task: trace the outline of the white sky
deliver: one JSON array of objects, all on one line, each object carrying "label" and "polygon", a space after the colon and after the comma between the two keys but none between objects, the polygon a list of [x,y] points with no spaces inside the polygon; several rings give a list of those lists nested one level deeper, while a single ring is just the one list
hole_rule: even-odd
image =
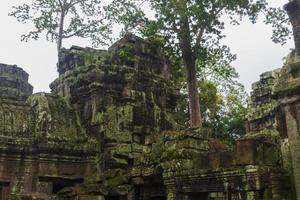
[{"label": "white sky", "polygon": [[[49,92],[49,84],[58,76],[56,70],[56,45],[43,39],[36,41],[24,42],[20,42],[20,35],[31,29],[30,25],[18,23],[15,18],[7,16],[13,5],[19,5],[23,2],[28,2],[28,0],[0,0],[0,42],[1,46],[0,51],[0,63],[12,64],[16,64],[21,67],[30,74],[30,82],[34,87],[34,92],[44,91]],[[238,60],[232,64],[240,74],[240,82],[245,85],[247,91],[250,91],[251,84],[259,79],[259,75],[266,71],[281,67],[283,62],[282,60],[289,52],[292,47],[294,42],[290,41],[284,46],[276,45],[270,39],[272,30],[270,26],[265,25],[261,22],[254,25],[247,21],[243,21],[240,26],[227,26],[225,32],[227,36],[223,43],[229,46],[233,53],[237,54]],[[72,45],[87,46],[92,46],[87,40],[77,39],[64,40],[64,46],[68,48]],[[283,6],[288,0],[270,0],[270,4],[274,6]]]}]

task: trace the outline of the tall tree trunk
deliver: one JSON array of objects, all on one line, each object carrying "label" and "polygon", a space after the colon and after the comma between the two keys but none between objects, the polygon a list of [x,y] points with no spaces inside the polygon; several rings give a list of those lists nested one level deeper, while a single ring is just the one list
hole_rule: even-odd
[{"label": "tall tree trunk", "polygon": [[62,11],[60,21],[59,27],[59,31],[57,41],[57,50],[58,60],[59,62],[60,55],[60,51],[62,47],[62,41],[64,26],[64,20],[65,18],[64,11]]},{"label": "tall tree trunk", "polygon": [[196,68],[195,59],[192,53],[193,52],[189,53],[185,52],[183,56],[184,63],[186,70],[186,77],[188,89],[189,104],[190,122],[190,127],[195,128],[197,128],[201,127],[202,123],[200,109],[200,103],[198,89],[198,83],[196,75]]},{"label": "tall tree trunk", "polygon": [[178,33],[182,55],[182,57],[186,71],[186,77],[188,89],[189,104],[190,124],[190,128],[200,128],[202,125],[199,96],[198,90],[198,86],[196,64],[196,59],[194,50],[192,48],[192,40],[188,17],[187,14],[188,10],[187,5],[187,0],[181,1],[179,11],[180,9],[180,29]]},{"label": "tall tree trunk", "polygon": [[200,108],[200,104],[198,88],[197,74],[196,65],[196,59],[194,51],[192,50],[191,43],[189,35],[189,32],[184,31],[180,38],[180,45],[182,53],[182,57],[186,71],[186,78],[188,89],[189,105],[190,123],[190,127],[193,128],[199,128],[202,126],[202,122]]}]

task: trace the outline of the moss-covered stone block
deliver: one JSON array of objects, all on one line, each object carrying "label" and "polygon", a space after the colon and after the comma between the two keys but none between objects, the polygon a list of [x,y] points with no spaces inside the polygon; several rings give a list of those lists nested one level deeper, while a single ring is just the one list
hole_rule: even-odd
[{"label": "moss-covered stone block", "polygon": [[167,141],[165,144],[165,148],[168,149],[181,149],[186,148],[186,149],[203,150],[201,151],[209,150],[209,142],[206,140],[199,140],[191,138],[186,138],[188,139],[172,141]]},{"label": "moss-covered stone block", "polygon": [[106,185],[109,189],[114,188],[118,186],[122,185],[126,183],[128,183],[128,178],[124,176],[120,175],[114,177],[113,178],[107,179],[105,183]]},{"label": "moss-covered stone block", "polygon": [[236,161],[238,165],[267,165],[276,166],[279,164],[280,160],[280,153],[279,145],[267,142],[265,142],[255,139],[242,139],[237,141],[236,146]]},{"label": "moss-covered stone block", "polygon": [[79,195],[78,198],[80,200],[105,200],[104,196],[100,195]]},{"label": "moss-covered stone block", "polygon": [[193,160],[187,159],[175,159],[177,160],[172,160],[160,163],[165,172],[169,171],[175,171],[190,170],[195,168],[195,165]]}]

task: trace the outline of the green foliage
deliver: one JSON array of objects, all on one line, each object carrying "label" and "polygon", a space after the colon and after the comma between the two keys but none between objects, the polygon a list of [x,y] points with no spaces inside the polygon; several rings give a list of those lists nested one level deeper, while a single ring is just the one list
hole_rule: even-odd
[{"label": "green foliage", "polygon": [[58,51],[61,47],[61,40],[73,37],[90,38],[95,46],[101,44],[105,44],[105,40],[107,40],[110,32],[110,26],[105,19],[105,13],[102,6],[102,2],[99,0],[32,0],[30,4],[25,4],[13,7],[13,11],[8,15],[15,17],[19,22],[24,23],[33,22],[34,29],[28,33],[21,36],[21,41],[27,41],[30,39],[38,39],[45,34],[48,41],[55,42],[58,44]]},{"label": "green foliage", "polygon": [[[236,87],[236,88],[230,91],[226,92],[222,92],[222,87],[218,87],[218,83],[208,80],[199,81],[200,101],[201,111],[203,119],[203,126],[213,129],[213,137],[220,139],[224,142],[230,145],[238,138],[245,134],[244,119],[246,112],[245,104],[246,96],[243,88]],[[187,106],[188,104],[187,100],[186,95],[183,95],[179,102],[177,109],[177,113],[180,113],[176,117],[178,121],[187,125],[189,118]]]},{"label": "green foliage", "polygon": [[145,19],[145,15],[140,8],[140,4],[135,0],[112,0],[112,1],[109,5],[105,7],[107,20],[108,19],[115,22],[119,25],[123,25],[123,29],[121,34],[124,34],[128,32],[133,30],[132,27],[137,27],[141,25],[143,22],[144,17]]},{"label": "green foliage", "polygon": [[285,44],[287,40],[291,38],[292,32],[289,25],[290,25],[289,20],[285,11],[280,8],[271,8],[266,11],[266,17],[264,22],[271,25],[273,29],[273,33],[272,38],[273,42],[282,44],[283,45]]},{"label": "green foliage", "polygon": [[[212,62],[229,61],[226,63],[222,63],[222,67],[235,59],[235,56],[230,54],[230,49],[225,46],[219,45],[219,40],[226,36],[221,33],[225,27],[225,20],[229,18],[232,24],[238,25],[242,18],[247,15],[251,22],[255,23],[260,13],[265,14],[265,23],[273,26],[273,32],[272,41],[284,44],[286,40],[290,35],[291,31],[288,27],[289,21],[285,12],[280,8],[273,8],[268,6],[268,2],[265,0],[198,0],[138,0],[133,1],[123,0],[121,1],[114,1],[108,11],[118,23],[122,23],[127,31],[138,31],[142,36],[159,39],[169,50],[171,49],[179,56],[182,52],[182,45],[185,38],[192,48],[199,65],[203,68],[208,62]],[[147,2],[155,13],[155,19],[150,19],[141,11],[140,6]]]},{"label": "green foliage", "polygon": [[209,81],[203,81],[199,83],[200,96],[201,106],[201,110],[203,118],[208,120],[215,117],[220,109],[221,109],[221,105],[223,104],[222,96],[218,94],[218,90],[216,86],[213,82]]},{"label": "green foliage", "polygon": [[[124,24],[127,30],[131,27],[131,30],[140,32],[141,35],[160,41],[164,46],[167,55],[176,68],[171,69],[176,80],[176,85],[181,85],[183,89],[188,88],[189,97],[195,96],[196,91],[185,85],[193,85],[197,75],[198,80],[211,80],[217,84],[222,86],[221,91],[227,95],[232,91],[239,91],[243,90],[242,86],[235,80],[239,76],[230,64],[236,59],[236,56],[230,53],[230,49],[226,46],[220,44],[220,40],[226,36],[222,33],[225,27],[224,19],[229,18],[232,24],[238,24],[242,17],[247,16],[251,22],[255,23],[260,13],[264,13],[266,17],[265,23],[270,24],[274,27],[273,41],[280,43],[284,43],[290,32],[286,25],[288,21],[286,16],[283,10],[276,8],[270,8],[266,0],[174,0],[138,0],[132,3],[134,6],[129,9],[129,13],[140,13],[127,18],[117,17],[118,21]],[[155,14],[155,19],[148,19],[145,14],[141,14],[141,10],[138,5],[148,2]],[[126,9],[119,4],[115,4],[114,10],[110,10],[114,16],[120,15],[119,10]],[[191,110],[198,108],[194,104],[189,104]],[[196,75],[195,73],[195,64],[197,69]],[[186,82],[183,81],[186,76]],[[185,65],[185,70],[182,69]]]},{"label": "green foliage", "polygon": [[245,134],[244,117],[246,113],[246,109],[243,103],[244,98],[243,100],[238,96],[234,94],[226,96],[226,102],[221,110],[216,116],[213,120],[211,124],[212,124],[213,132],[215,137],[220,139],[230,145],[234,142],[233,141]]},{"label": "green foliage", "polygon": [[10,192],[9,199],[14,200],[18,200],[22,199],[20,197],[20,186],[21,188],[20,183],[19,181],[13,188],[12,186],[11,194]]},{"label": "green foliage", "polygon": [[244,90],[236,90],[229,93],[220,93],[215,83],[208,81],[204,81],[199,84],[201,95],[200,93],[201,106],[201,110],[204,120],[204,125],[208,127],[212,128],[214,137],[220,139],[226,143],[231,144],[236,139],[245,134],[244,121],[244,116],[246,110],[244,106],[245,101]]},{"label": "green foliage", "polygon": [[[283,43],[290,32],[286,25],[288,24],[288,19],[284,11],[280,8],[270,8],[266,0],[251,1],[245,0],[216,0],[212,1],[208,0],[192,0],[194,1],[186,0],[154,0],[156,1],[148,0],[156,14],[156,20],[152,21],[144,17],[144,25],[139,27],[144,35],[153,35],[153,33],[164,35],[169,42],[175,47],[179,49],[182,36],[187,36],[191,43],[194,47],[207,42],[217,41],[225,36],[221,33],[225,25],[223,16],[225,15],[230,19],[232,24],[239,24],[239,22],[243,16],[247,16],[251,22],[255,23],[260,13],[264,13],[266,18],[265,23],[270,24],[274,27],[274,34],[272,39],[276,42]],[[189,23],[187,29],[183,29],[184,23]],[[128,21],[124,23],[129,24]],[[139,21],[136,18],[135,21]]]}]

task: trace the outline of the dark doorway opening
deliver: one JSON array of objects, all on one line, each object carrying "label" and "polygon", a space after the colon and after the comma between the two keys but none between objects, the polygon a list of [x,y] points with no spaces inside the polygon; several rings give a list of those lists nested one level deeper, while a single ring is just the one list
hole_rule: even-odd
[{"label": "dark doorway opening", "polygon": [[166,200],[166,197],[160,197],[162,196],[158,197],[153,197],[149,200]]},{"label": "dark doorway opening", "polygon": [[52,194],[56,194],[62,189],[65,187],[71,187],[76,185],[79,184],[83,183],[83,179],[81,178],[68,178],[50,177],[39,177],[39,181],[41,182],[45,182],[52,183]]},{"label": "dark doorway opening", "polygon": [[107,196],[106,195],[105,200],[120,200],[119,196]]},{"label": "dark doorway opening", "polygon": [[188,193],[188,199],[191,200],[209,200],[209,198],[208,193]]},{"label": "dark doorway opening", "polygon": [[127,198],[127,196],[121,196],[113,195],[115,196],[111,195],[113,196],[105,196],[105,200],[126,200]]},{"label": "dark doorway opening", "polygon": [[52,192],[52,194],[56,194],[62,189],[66,187],[76,186],[74,185],[76,184],[59,184],[53,183]]}]

